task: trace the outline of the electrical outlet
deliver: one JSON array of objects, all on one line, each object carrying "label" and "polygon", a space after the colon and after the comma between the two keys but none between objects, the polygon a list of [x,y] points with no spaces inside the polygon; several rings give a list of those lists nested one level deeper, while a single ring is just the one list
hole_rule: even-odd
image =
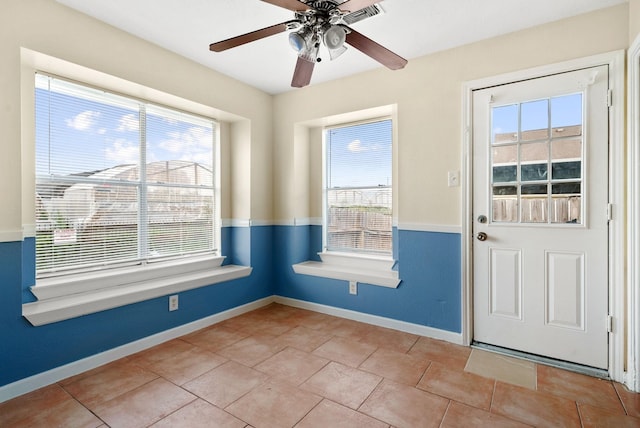
[{"label": "electrical outlet", "polygon": [[460,172],[458,171],[449,171],[448,174],[448,186],[451,187],[458,187],[460,184]]},{"label": "electrical outlet", "polygon": [[355,281],[349,281],[349,293],[353,295],[357,295],[357,282]]},{"label": "electrical outlet", "polygon": [[179,306],[179,299],[178,295],[171,295],[173,296],[169,296],[169,311],[173,311],[178,310]]}]

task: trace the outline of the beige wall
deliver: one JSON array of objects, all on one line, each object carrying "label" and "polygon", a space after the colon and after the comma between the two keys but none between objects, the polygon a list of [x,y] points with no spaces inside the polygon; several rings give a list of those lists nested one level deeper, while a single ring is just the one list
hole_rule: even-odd
[{"label": "beige wall", "polygon": [[33,184],[33,72],[38,69],[57,73],[112,89],[128,92],[149,99],[195,109],[230,124],[222,127],[223,139],[229,146],[222,151],[223,160],[235,169],[223,176],[223,199],[226,203],[223,217],[268,220],[272,217],[271,161],[272,143],[272,100],[271,96],[63,6],[53,0],[3,0],[0,21],[0,126],[3,131],[0,137],[0,193],[4,202],[0,207],[0,240],[10,240],[26,225],[33,224],[32,196]]},{"label": "beige wall", "polygon": [[640,37],[640,0],[629,0],[629,46],[633,43],[636,38]]},{"label": "beige wall", "polygon": [[[318,170],[296,168],[294,155],[299,144],[305,144],[305,139],[297,139],[300,124],[318,124],[326,117],[382,106],[396,106],[397,170],[394,179],[394,190],[398,196],[398,219],[401,224],[460,225],[461,199],[460,187],[447,187],[447,172],[460,170],[462,166],[462,85],[466,81],[625,48],[628,43],[628,8],[625,4],[619,6],[503,36],[409,61],[405,69],[398,71],[382,69],[276,96],[274,104],[274,129],[275,153],[274,162],[275,216],[278,221],[289,221],[295,216],[320,217],[319,202],[311,203],[292,187],[293,182],[317,182],[317,178],[304,177],[305,172]],[[317,186],[310,186],[311,199],[320,199]]]},{"label": "beige wall", "polygon": [[[226,168],[222,178],[224,218],[282,221],[321,216],[319,185],[321,179],[320,126],[327,123],[327,117],[348,120],[352,112],[393,115],[396,119],[396,147],[394,185],[397,196],[396,211],[401,223],[460,225],[460,188],[447,188],[447,172],[462,168],[462,84],[466,81],[627,47],[629,39],[640,30],[640,0],[630,0],[629,5],[623,5],[412,60],[404,70],[393,72],[382,68],[345,79],[289,92],[273,97],[65,7],[52,0],[4,0],[0,23],[0,138],[0,192],[5,202],[0,208],[0,241],[33,222],[32,175],[32,147],[33,133],[30,77],[36,67],[56,71],[66,63],[71,77],[91,76],[95,83],[106,87],[129,81],[155,90],[134,89],[147,98],[162,97],[168,93],[170,101],[190,100],[208,113],[229,124],[222,127],[224,145],[221,155]],[[47,62],[49,57],[61,60]]]}]

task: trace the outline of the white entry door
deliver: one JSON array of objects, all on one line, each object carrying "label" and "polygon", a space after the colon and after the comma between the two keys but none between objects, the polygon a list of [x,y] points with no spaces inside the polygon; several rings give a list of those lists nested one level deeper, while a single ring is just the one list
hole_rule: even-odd
[{"label": "white entry door", "polygon": [[603,369],[608,366],[608,67],[601,66],[479,90],[473,93],[473,235],[474,341]]}]

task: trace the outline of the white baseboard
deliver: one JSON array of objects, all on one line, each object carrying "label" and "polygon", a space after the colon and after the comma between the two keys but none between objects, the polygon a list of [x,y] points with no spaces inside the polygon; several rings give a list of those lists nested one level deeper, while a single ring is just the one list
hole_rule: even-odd
[{"label": "white baseboard", "polygon": [[274,297],[271,296],[240,306],[170,329],[118,347],[29,377],[4,386],[0,387],[0,403],[70,377],[98,367],[157,345],[193,332],[225,320],[259,308],[274,302]]},{"label": "white baseboard", "polygon": [[265,306],[273,302],[379,326],[446,341],[457,344],[463,344],[461,334],[383,317],[358,312],[295,299],[274,295],[212,315],[208,317],[155,334],[101,353],[28,377],[4,386],[0,387],[0,403],[43,387],[125,357],[225,320]]},{"label": "white baseboard", "polygon": [[463,339],[461,334],[407,322],[392,319],[345,309],[300,300],[279,296],[274,296],[274,301],[281,304],[322,313],[361,322],[428,337],[445,341],[460,345],[463,345]]}]

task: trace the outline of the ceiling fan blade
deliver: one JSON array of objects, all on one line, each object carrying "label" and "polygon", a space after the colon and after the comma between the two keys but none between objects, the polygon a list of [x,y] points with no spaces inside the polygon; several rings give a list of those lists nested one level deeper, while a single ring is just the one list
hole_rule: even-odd
[{"label": "ceiling fan blade", "polygon": [[308,85],[310,82],[314,67],[315,63],[299,57],[298,58],[291,84],[292,88],[293,87],[301,88]]},{"label": "ceiling fan blade", "polygon": [[374,4],[378,3],[383,0],[348,0],[337,7],[344,12],[353,12],[358,11]]},{"label": "ceiling fan blade", "polygon": [[296,0],[262,0],[262,1],[293,11],[305,11],[310,9],[310,6],[300,1]]},{"label": "ceiling fan blade", "polygon": [[346,36],[346,43],[361,51],[390,69],[395,70],[404,68],[408,61],[381,45],[358,32],[350,28]]},{"label": "ceiling fan blade", "polygon": [[289,29],[291,24],[299,22],[294,20],[281,23],[231,38],[210,44],[210,51],[219,52],[245,44],[283,32]]}]

